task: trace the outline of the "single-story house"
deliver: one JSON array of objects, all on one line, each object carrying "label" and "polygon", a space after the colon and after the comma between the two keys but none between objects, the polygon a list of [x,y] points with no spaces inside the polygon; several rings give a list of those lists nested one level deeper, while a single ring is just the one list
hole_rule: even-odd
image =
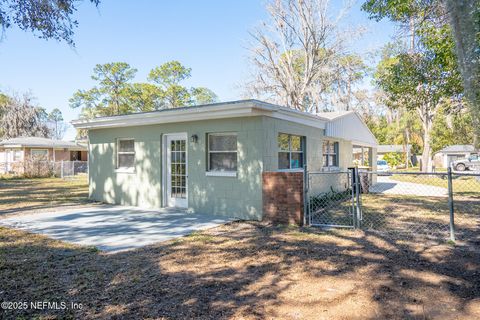
[{"label": "single-story house", "polygon": [[475,149],[473,145],[452,145],[446,147],[435,153],[433,158],[435,166],[438,168],[448,168],[452,162],[461,159],[467,158],[471,155],[475,155],[479,154],[479,151]]},{"label": "single-story house", "polygon": [[23,166],[15,164],[20,164],[30,160],[42,160],[54,162],[65,161],[87,161],[88,158],[87,145],[75,142],[66,141],[37,137],[19,137],[0,141],[0,173],[12,172],[13,171],[22,170]]},{"label": "single-story house", "polygon": [[377,150],[377,158],[378,160],[382,160],[385,154],[390,153],[406,153],[411,156],[411,146],[410,144],[408,145],[378,145]]},{"label": "single-story house", "polygon": [[237,101],[97,118],[89,120],[83,119],[72,121],[75,128],[88,130],[89,144],[89,194],[92,199],[109,203],[152,208],[169,207],[180,207],[196,213],[207,213],[245,219],[262,220],[265,196],[262,189],[269,172],[301,173],[306,166],[308,171],[345,170],[352,165],[352,145],[361,145],[370,149],[371,158],[376,159],[376,139],[356,112],[338,113],[334,115],[305,113],[288,108],[255,100]]}]

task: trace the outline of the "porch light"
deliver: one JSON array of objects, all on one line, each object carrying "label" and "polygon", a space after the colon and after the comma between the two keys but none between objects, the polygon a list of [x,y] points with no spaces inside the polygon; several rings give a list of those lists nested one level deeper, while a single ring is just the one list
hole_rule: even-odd
[{"label": "porch light", "polygon": [[198,141],[198,136],[199,135],[193,134],[190,139],[191,142],[193,143],[197,143]]}]

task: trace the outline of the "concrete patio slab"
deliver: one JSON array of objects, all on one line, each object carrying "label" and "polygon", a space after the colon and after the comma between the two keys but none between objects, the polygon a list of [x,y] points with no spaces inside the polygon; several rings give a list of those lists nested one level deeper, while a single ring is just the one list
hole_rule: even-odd
[{"label": "concrete patio slab", "polygon": [[187,235],[195,231],[211,228],[234,220],[233,219],[210,215],[190,213],[179,209],[169,209],[149,210],[129,207],[111,206],[99,206],[92,208],[63,212],[45,212],[28,215],[14,216],[0,220],[0,225],[21,229],[27,231],[46,235],[55,239],[82,245],[94,246],[103,251],[116,252],[138,248],[147,245]]}]

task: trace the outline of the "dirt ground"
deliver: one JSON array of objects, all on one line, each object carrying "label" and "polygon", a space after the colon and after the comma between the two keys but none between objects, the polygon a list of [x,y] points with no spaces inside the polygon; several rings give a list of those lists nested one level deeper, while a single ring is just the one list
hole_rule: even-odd
[{"label": "dirt ground", "polygon": [[239,222],[134,251],[108,255],[91,248],[84,248],[10,229],[0,228],[0,301],[58,301],[82,303],[82,310],[2,310],[4,318],[39,316],[46,319],[75,318],[98,319],[155,319],[159,318],[244,319],[480,319],[480,251],[478,247],[423,244],[398,240],[371,233],[337,230],[322,233],[318,230],[268,226],[261,223]]}]

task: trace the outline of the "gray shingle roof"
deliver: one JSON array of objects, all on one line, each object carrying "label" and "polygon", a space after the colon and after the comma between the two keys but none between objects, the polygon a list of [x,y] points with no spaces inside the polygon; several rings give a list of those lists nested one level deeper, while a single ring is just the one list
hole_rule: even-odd
[{"label": "gray shingle roof", "polygon": [[475,149],[473,145],[452,145],[444,148],[437,152],[439,152],[439,153],[458,152],[475,152]]},{"label": "gray shingle roof", "polygon": [[[377,149],[377,153],[383,153],[398,152],[403,153],[404,151],[404,146],[402,145],[378,145]],[[411,145],[407,145],[407,150],[410,151],[411,147]]]},{"label": "gray shingle roof", "polygon": [[29,147],[64,148],[79,149],[86,150],[86,146],[79,144],[75,142],[59,140],[45,138],[39,137],[16,137],[18,138],[13,138],[0,141],[0,146],[6,147],[11,146],[19,145],[23,147]]}]

